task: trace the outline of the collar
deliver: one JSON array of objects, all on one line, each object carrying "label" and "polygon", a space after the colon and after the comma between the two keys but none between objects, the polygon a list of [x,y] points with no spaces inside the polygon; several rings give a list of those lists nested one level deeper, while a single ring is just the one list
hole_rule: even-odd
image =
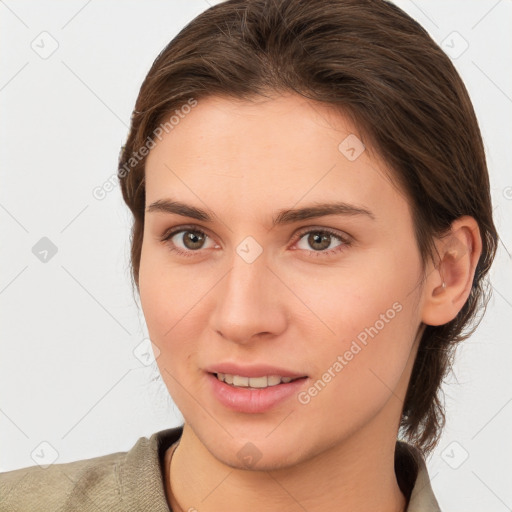
[{"label": "collar", "polygon": [[[140,438],[131,450],[126,453],[126,458],[119,468],[119,478],[124,496],[133,496],[139,510],[151,510],[155,512],[170,512],[165,494],[163,463],[166,449],[180,439],[182,432],[182,427],[178,427],[161,431],[154,434],[149,438]],[[397,441],[395,452],[395,471],[400,488],[408,500],[406,512],[441,512],[437,501],[433,492],[425,462],[421,453],[416,447],[402,441]]]}]

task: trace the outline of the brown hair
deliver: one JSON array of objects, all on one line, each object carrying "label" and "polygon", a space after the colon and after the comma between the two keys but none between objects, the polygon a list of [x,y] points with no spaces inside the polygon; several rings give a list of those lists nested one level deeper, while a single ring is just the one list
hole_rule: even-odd
[{"label": "brown hair", "polygon": [[488,301],[484,280],[495,254],[497,235],[493,222],[488,176],[483,145],[476,117],[466,89],[450,60],[421,26],[393,4],[383,0],[229,0],[208,9],[188,24],[157,57],[141,87],[132,117],[130,133],[119,159],[119,174],[123,196],[134,216],[131,253],[133,278],[137,287],[144,223],[145,191],[143,146],[147,148],[170,113],[193,101],[209,96],[218,95],[247,100],[271,92],[294,92],[310,99],[328,104],[353,117],[365,140],[387,163],[410,201],[418,246],[424,262],[432,256],[433,238],[446,232],[454,220],[464,215],[475,217],[481,231],[483,247],[469,298],[455,319],[443,326],[427,326],[421,340],[404,404],[400,426],[402,436],[427,455],[436,445],[445,420],[443,404],[439,396],[441,382],[451,367],[456,344],[469,336],[476,326],[476,313]]}]

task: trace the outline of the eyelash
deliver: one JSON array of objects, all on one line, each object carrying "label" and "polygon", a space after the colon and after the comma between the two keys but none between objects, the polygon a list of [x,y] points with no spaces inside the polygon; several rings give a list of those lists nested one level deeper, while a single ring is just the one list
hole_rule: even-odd
[{"label": "eyelash", "polygon": [[[328,228],[305,228],[296,234],[294,244],[300,241],[306,234],[315,233],[328,234],[337,239],[341,242],[341,244],[332,249],[321,251],[310,250],[306,251],[310,257],[323,257],[341,252],[351,245],[351,242],[347,236],[344,236]],[[164,233],[160,239],[161,242],[169,244],[171,238],[181,232],[189,232],[198,233],[208,238],[212,238],[202,230],[194,226],[180,226]],[[189,250],[185,251],[175,246],[170,246],[169,250],[178,254],[181,256],[192,257],[201,251],[201,249],[195,250]]]},{"label": "eyelash", "polygon": [[[344,236],[337,232],[328,228],[310,228],[305,228],[297,233],[295,236],[294,244],[298,243],[305,235],[313,233],[321,233],[322,235],[327,234],[341,242],[340,244],[332,249],[325,250],[321,251],[307,250],[308,257],[324,257],[334,255],[334,254],[343,252],[348,247],[351,245],[348,236]],[[301,248],[296,250],[302,250]]]}]

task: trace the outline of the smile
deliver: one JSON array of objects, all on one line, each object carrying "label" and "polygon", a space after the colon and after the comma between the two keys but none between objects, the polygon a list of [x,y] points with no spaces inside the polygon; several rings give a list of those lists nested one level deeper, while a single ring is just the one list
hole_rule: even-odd
[{"label": "smile", "polygon": [[258,377],[250,377],[230,374],[222,373],[215,373],[218,380],[231,386],[236,387],[260,389],[275,386],[284,383],[288,383],[294,380],[298,380],[290,377],[283,377],[275,375],[271,375]]}]

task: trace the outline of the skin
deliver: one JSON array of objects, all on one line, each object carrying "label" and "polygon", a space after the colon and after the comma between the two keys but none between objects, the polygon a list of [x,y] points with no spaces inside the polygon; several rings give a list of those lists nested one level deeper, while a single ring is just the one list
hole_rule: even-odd
[{"label": "skin", "polygon": [[[423,268],[407,199],[389,177],[393,174],[369,147],[352,162],[337,147],[350,134],[363,138],[348,118],[293,94],[250,102],[214,97],[204,99],[150,151],[146,165],[146,211],[139,280],[141,302],[151,338],[161,352],[157,360],[162,377],[185,420],[184,431],[169,468],[171,450],[166,457],[166,490],[173,510],[197,509],[203,512],[224,510],[251,511],[257,502],[259,511],[404,511],[405,499],[399,489],[394,472],[394,451],[401,412],[423,324],[439,325],[453,319],[467,298],[481,244],[475,220],[467,216],[456,221],[448,237],[435,241],[441,258]],[[295,395],[265,413],[253,414],[230,411],[214,398],[203,368],[223,361],[277,365],[308,376],[300,390],[307,390],[329,369],[366,327],[373,326],[395,303],[401,310],[378,332],[308,404],[300,403]],[[282,210],[340,201],[368,210],[372,214],[326,215],[272,227],[272,220]],[[170,199],[212,212],[212,222],[151,210],[150,204]],[[163,242],[163,234],[180,227],[205,233],[204,246],[195,249],[183,244],[183,231]],[[253,237],[264,252],[250,264],[235,252],[247,236]],[[308,235],[326,228],[347,241],[328,236],[323,250],[308,243]],[[249,470],[237,454],[250,441],[261,457]],[[189,255],[178,254],[172,247],[187,251]]]}]

